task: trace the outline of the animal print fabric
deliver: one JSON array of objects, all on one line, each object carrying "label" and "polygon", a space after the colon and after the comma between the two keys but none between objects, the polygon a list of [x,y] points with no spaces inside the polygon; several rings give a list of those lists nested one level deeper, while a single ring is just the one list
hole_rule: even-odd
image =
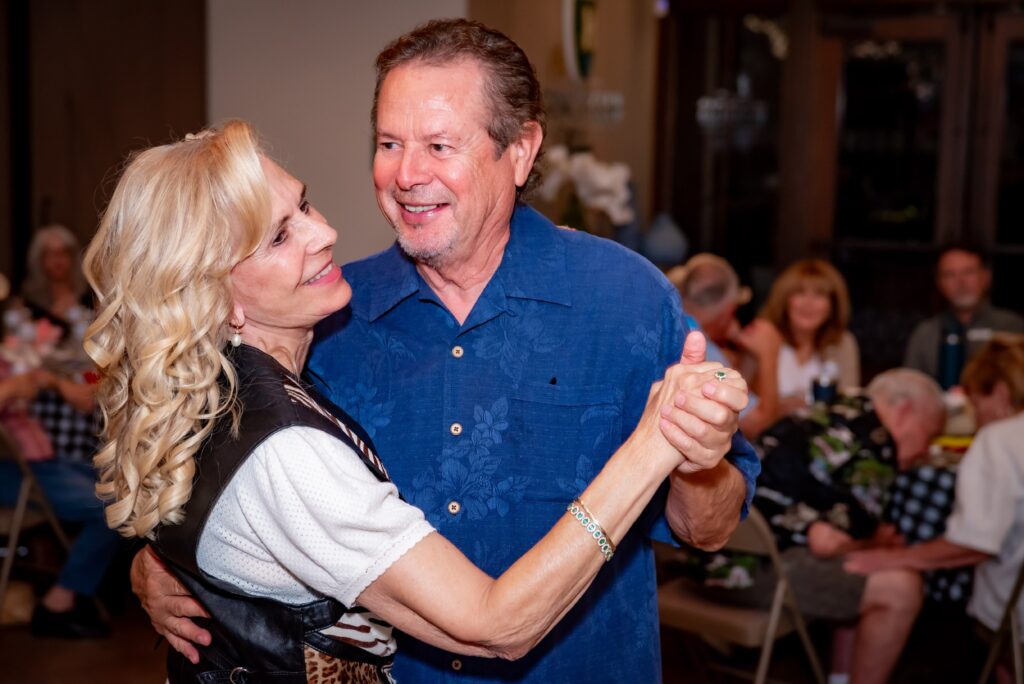
[{"label": "animal print fabric", "polygon": [[310,684],[395,684],[389,673],[390,665],[380,668],[372,664],[335,658],[305,644],[304,650],[306,669],[306,681]]}]

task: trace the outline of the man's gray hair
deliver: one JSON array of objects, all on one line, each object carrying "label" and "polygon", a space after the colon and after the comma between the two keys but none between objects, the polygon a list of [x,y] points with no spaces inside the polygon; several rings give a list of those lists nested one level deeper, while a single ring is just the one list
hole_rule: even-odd
[{"label": "man's gray hair", "polygon": [[920,371],[908,368],[896,368],[884,372],[875,377],[869,384],[866,391],[873,401],[882,401],[891,405],[897,405],[909,401],[920,415],[930,415],[939,420],[944,420],[946,412],[942,389],[934,379]]}]

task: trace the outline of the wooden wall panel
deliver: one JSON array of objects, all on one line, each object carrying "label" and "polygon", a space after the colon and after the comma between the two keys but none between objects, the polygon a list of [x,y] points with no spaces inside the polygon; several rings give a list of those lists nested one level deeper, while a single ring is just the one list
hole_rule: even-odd
[{"label": "wooden wall panel", "polygon": [[10,218],[12,214],[10,159],[11,161],[10,75],[12,62],[9,18],[10,2],[2,2],[0,6],[0,36],[3,40],[0,50],[0,95],[0,272],[9,278],[14,276],[13,270],[14,236]]},{"label": "wooden wall panel", "polygon": [[777,265],[781,267],[797,259],[812,256],[828,256],[834,218],[837,152],[836,98],[842,66],[842,46],[839,40],[822,36],[818,29],[821,16],[811,0],[794,0],[789,17],[789,52],[783,71],[780,142],[780,168],[781,176],[779,218],[775,252]]},{"label": "wooden wall panel", "polygon": [[130,151],[177,137],[201,127],[205,121],[205,5],[203,0],[36,0],[30,5],[32,187],[32,224],[59,222],[68,226],[85,241],[91,237],[123,160]]}]

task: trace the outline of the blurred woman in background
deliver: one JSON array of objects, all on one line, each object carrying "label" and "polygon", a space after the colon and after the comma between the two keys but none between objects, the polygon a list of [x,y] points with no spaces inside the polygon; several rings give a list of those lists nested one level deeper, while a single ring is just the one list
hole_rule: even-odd
[{"label": "blurred woman in background", "polygon": [[784,415],[809,402],[813,380],[828,374],[840,389],[860,387],[860,360],[857,342],[847,328],[850,315],[850,304],[847,286],[842,276],[831,264],[816,258],[796,262],[786,269],[773,284],[767,301],[759,316],[777,328],[783,342],[779,350],[777,373],[780,413]]}]

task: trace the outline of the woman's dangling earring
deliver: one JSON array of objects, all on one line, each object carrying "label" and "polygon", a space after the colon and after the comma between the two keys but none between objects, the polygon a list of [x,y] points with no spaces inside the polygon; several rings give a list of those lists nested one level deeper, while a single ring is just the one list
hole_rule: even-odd
[{"label": "woman's dangling earring", "polygon": [[241,327],[231,324],[231,328],[232,328],[234,332],[230,339],[230,343],[232,347],[236,348],[240,346],[242,342],[241,331]]}]

